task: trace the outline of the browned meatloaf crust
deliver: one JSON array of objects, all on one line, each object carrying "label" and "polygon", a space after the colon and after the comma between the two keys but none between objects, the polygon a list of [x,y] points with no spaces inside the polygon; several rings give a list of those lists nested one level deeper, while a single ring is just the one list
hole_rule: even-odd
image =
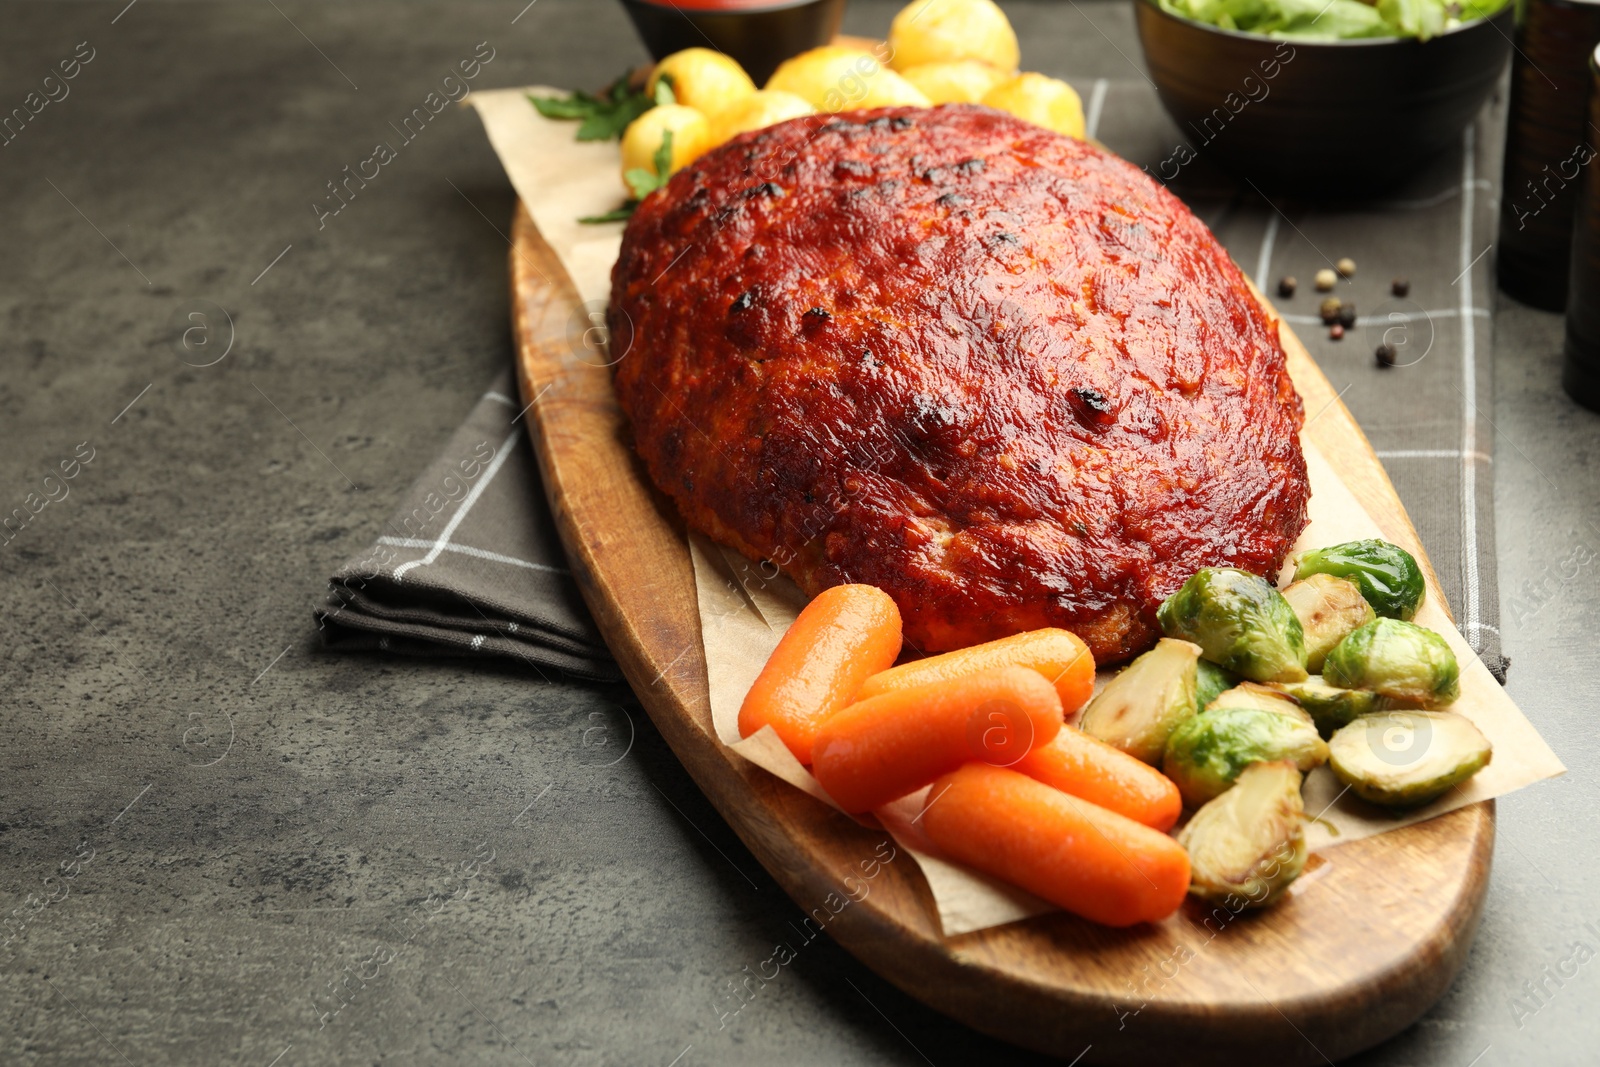
[{"label": "browned meatloaf crust", "polygon": [[693,527],[755,559],[771,559],[809,594],[847,581],[878,585],[898,601],[912,649],[954,649],[1031,628],[1060,625],[1082,636],[1100,663],[1123,660],[1153,642],[1156,606],[1201,565],[1228,565],[1272,575],[1306,523],[1307,474],[1297,435],[1304,416],[1276,332],[1227,254],[1183,204],[1128,163],[1093,147],[978,106],[885,109],[795,120],[742,136],[700,158],[642,203],[628,226],[612,278],[610,321],[617,392],[651,476]]}]

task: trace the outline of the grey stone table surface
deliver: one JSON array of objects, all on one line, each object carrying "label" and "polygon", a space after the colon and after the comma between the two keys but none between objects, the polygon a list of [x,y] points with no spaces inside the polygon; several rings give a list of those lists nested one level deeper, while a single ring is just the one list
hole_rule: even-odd
[{"label": "grey stone table surface", "polygon": [[[596,1],[112,3],[0,5],[0,111],[47,89],[56,97],[0,146],[0,513],[51,496],[0,552],[0,912],[0,1064],[736,1064],[977,1063],[1034,1061],[922,1008],[824,939],[811,944],[736,1015],[729,984],[765,959],[799,913],[698,793],[625,689],[545,682],[514,667],[320,653],[308,609],[334,566],[370,542],[397,497],[509,357],[504,235],[514,198],[472,114],[447,111],[320,229],[312,203],[483,42],[492,52],[475,85],[594,84],[642,55],[613,5]],[[1600,419],[1571,405],[1557,389],[1560,319],[1502,302],[1495,332],[1498,530],[1510,687],[1573,773],[1504,800],[1488,907],[1464,974],[1424,1020],[1360,1064],[1594,1064],[1600,935],[1593,707],[1600,692]],[[1008,4],[1045,70],[1051,43],[1098,26],[1133,49],[1126,6],[1087,2]],[[857,1],[849,28],[880,30],[894,5]],[[1129,79],[1128,61],[1107,48],[1101,69],[1057,73]],[[78,57],[66,94],[43,77]]]}]

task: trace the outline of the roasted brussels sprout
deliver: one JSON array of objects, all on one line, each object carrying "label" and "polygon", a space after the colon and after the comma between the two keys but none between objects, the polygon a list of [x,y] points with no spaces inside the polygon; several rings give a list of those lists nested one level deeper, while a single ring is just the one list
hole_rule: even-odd
[{"label": "roasted brussels sprout", "polygon": [[1191,866],[1191,894],[1217,901],[1243,897],[1251,908],[1274,903],[1302,871],[1307,860],[1300,772],[1290,760],[1255,763],[1242,770],[1234,786],[1201,807],[1176,838],[1188,850]]},{"label": "roasted brussels sprout", "polygon": [[1322,677],[1326,684],[1347,689],[1368,689],[1407,707],[1430,708],[1451,704],[1459,696],[1459,666],[1452,650],[1441,635],[1415,624],[1391,618],[1380,618],[1351,632],[1326,656]]},{"label": "roasted brussels sprout", "polygon": [[1202,710],[1208,707],[1215,698],[1223,692],[1236,686],[1241,680],[1238,675],[1202,658],[1197,665],[1196,707]]},{"label": "roasted brussels sprout", "polygon": [[1176,783],[1188,807],[1197,807],[1226,791],[1249,764],[1286,759],[1293,761],[1298,769],[1305,772],[1327,761],[1327,747],[1311,723],[1292,716],[1256,708],[1221,708],[1200,713],[1178,725],[1169,738],[1163,762],[1163,772]]},{"label": "roasted brussels sprout", "polygon": [[1164,639],[1112,679],[1089,704],[1078,725],[1081,730],[1149,764],[1160,765],[1169,736],[1177,725],[1195,714],[1196,666],[1200,652],[1199,647],[1187,641]]},{"label": "roasted brussels sprout", "polygon": [[1304,638],[1300,622],[1282,594],[1261,577],[1231,568],[1202,568],[1158,608],[1158,619],[1167,636],[1189,640],[1201,646],[1204,658],[1257,682],[1292,682],[1306,679]]},{"label": "roasted brussels sprout", "polygon": [[1378,616],[1408,620],[1414,616],[1425,595],[1425,585],[1421,570],[1414,557],[1404,549],[1382,540],[1369,539],[1346,543],[1306,553],[1298,561],[1294,577],[1297,581],[1319,573],[1347,579],[1355,584]]},{"label": "roasted brussels sprout", "polygon": [[1301,623],[1306,651],[1306,669],[1314,674],[1320,672],[1327,653],[1351,631],[1375,619],[1376,615],[1358,587],[1353,582],[1324,573],[1315,573],[1286,587],[1282,594]]},{"label": "roasted brussels sprout", "polygon": [[1329,744],[1331,766],[1338,778],[1360,797],[1373,803],[1393,807],[1409,807],[1428,803],[1475,774],[1492,760],[1492,746],[1472,722],[1460,715],[1446,712],[1412,711],[1386,711],[1358,719],[1338,731]]},{"label": "roasted brussels sprout", "polygon": [[1292,716],[1305,722],[1314,724],[1312,717],[1283,689],[1250,682],[1244,682],[1220,694],[1209,704],[1200,709],[1204,711],[1225,708],[1253,708]]},{"label": "roasted brussels sprout", "polygon": [[1375,691],[1337,688],[1326,684],[1322,679],[1314,677],[1304,682],[1282,684],[1280,688],[1297,702],[1311,717],[1324,739],[1331,737],[1334,732],[1358,718],[1379,710],[1379,698]]}]

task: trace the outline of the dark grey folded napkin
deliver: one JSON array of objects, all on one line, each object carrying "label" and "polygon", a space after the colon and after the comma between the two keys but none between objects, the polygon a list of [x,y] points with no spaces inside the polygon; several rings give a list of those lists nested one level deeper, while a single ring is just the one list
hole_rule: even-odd
[{"label": "dark grey folded napkin", "polygon": [[328,600],[315,609],[325,645],[333,649],[380,650],[405,654],[512,657],[542,671],[554,668],[585,679],[614,680],[621,676],[580,599],[548,510],[510,372],[489,389],[435,460],[412,485],[374,545],[348,562],[331,578]]}]

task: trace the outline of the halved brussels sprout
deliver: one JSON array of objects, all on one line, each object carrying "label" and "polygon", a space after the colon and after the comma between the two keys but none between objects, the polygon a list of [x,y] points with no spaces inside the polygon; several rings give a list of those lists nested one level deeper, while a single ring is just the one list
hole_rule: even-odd
[{"label": "halved brussels sprout", "polygon": [[1238,675],[1202,658],[1197,665],[1196,706],[1203,711],[1221,693],[1236,686],[1241,680]]},{"label": "halved brussels sprout", "polygon": [[1202,568],[1160,606],[1157,617],[1166,635],[1192,641],[1201,646],[1204,658],[1257,682],[1288,682],[1306,679],[1304,638],[1300,622],[1282,594],[1262,577],[1232,568]]},{"label": "halved brussels sprout", "polygon": [[1163,639],[1108,682],[1087,707],[1078,725],[1081,730],[1147,763],[1159,766],[1169,736],[1177,725],[1195,714],[1196,666],[1201,649],[1187,641]]},{"label": "halved brussels sprout", "polygon": [[1226,791],[1249,764],[1286,759],[1293,761],[1298,769],[1305,772],[1327,761],[1328,748],[1311,723],[1288,715],[1254,708],[1221,708],[1200,713],[1180,724],[1169,737],[1162,767],[1165,774],[1174,781],[1188,806],[1197,807]]},{"label": "halved brussels sprout", "polygon": [[1431,708],[1451,704],[1459,695],[1459,666],[1453,651],[1440,634],[1414,624],[1391,618],[1380,618],[1351,632],[1328,654],[1323,667],[1323,682],[1340,688],[1367,689],[1408,707]]},{"label": "halved brussels sprout", "polygon": [[1347,579],[1355,584],[1378,616],[1410,620],[1424,599],[1425,584],[1420,567],[1410,552],[1377,538],[1346,543],[1306,553],[1298,560],[1294,577],[1297,581],[1319,573]]},{"label": "halved brussels sprout", "polygon": [[1375,691],[1337,688],[1326,684],[1323,679],[1314,677],[1304,682],[1282,684],[1280,688],[1299,703],[1309,713],[1323,738],[1329,738],[1336,731],[1359,717],[1379,710],[1379,698]]},{"label": "halved brussels sprout", "polygon": [[1327,654],[1351,631],[1375,619],[1375,612],[1354,583],[1325,573],[1315,573],[1284,588],[1282,595],[1294,611],[1302,626],[1307,656],[1306,668],[1314,674],[1320,672]]},{"label": "halved brussels sprout", "polygon": [[1241,772],[1234,786],[1201,807],[1176,838],[1188,850],[1191,866],[1191,893],[1206,899],[1246,898],[1248,907],[1266,906],[1277,900],[1304,868],[1307,858],[1300,773],[1290,760],[1254,763]]},{"label": "halved brussels sprout", "polygon": [[1331,766],[1338,778],[1356,794],[1372,803],[1394,807],[1409,807],[1428,803],[1480,771],[1492,759],[1492,746],[1474,724],[1456,713],[1421,711],[1389,711],[1363,717],[1338,730],[1329,744]]},{"label": "halved brussels sprout", "polygon": [[1200,710],[1211,710],[1225,708],[1255,708],[1280,714],[1286,714],[1314,725],[1314,721],[1307,711],[1301,707],[1297,701],[1280,688],[1271,687],[1252,682],[1244,682],[1220,694],[1208,705]]}]

